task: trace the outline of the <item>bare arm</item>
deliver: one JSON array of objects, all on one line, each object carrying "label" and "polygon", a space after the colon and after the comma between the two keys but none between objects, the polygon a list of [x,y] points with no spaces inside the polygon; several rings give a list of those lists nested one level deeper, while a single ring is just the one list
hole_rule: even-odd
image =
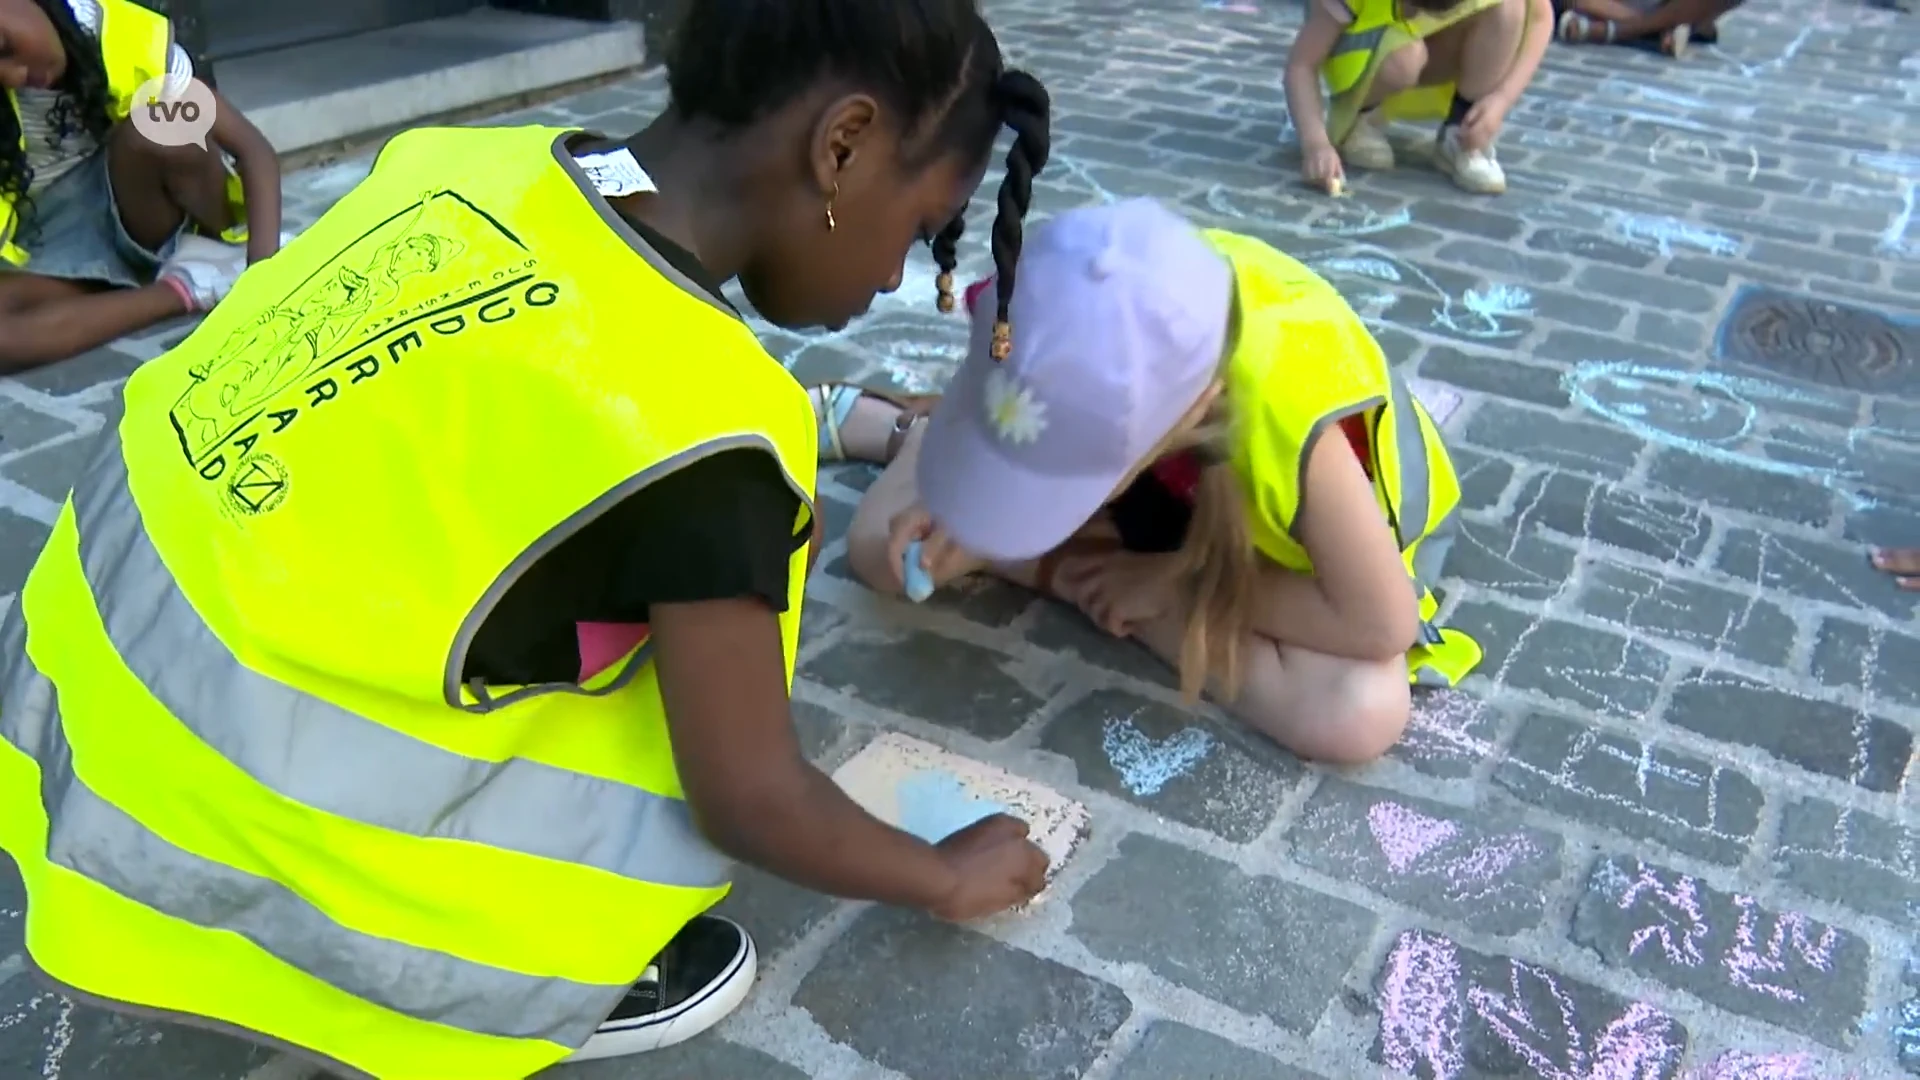
[{"label": "bare arm", "polygon": [[1269,563],[1259,583],[1253,629],[1282,643],[1359,660],[1384,660],[1406,652],[1416,640],[1419,619],[1417,599],[1391,529],[1381,512],[1370,481],[1346,440],[1332,428],[1311,448],[1300,512],[1295,530],[1315,567],[1314,575],[1299,574]]},{"label": "bare arm", "polygon": [[214,121],[211,132],[212,140],[235,159],[247,208],[248,254],[249,262],[258,262],[278,251],[282,218],[281,172],[276,152],[262,133],[229,101],[216,93]]},{"label": "bare arm", "polygon": [[804,758],[792,728],[777,616],[758,600],[740,599],[653,605],[651,623],[659,680],[676,762],[686,796],[706,837],[727,854],[805,886],[833,895],[925,909],[937,907],[958,888],[955,872],[935,847],[872,817]]},{"label": "bare arm", "polygon": [[1305,20],[1288,55],[1284,81],[1288,109],[1303,149],[1323,147],[1329,144],[1321,84],[1320,69],[1330,55],[1343,29],[1319,0],[1309,0]]},{"label": "bare arm", "polygon": [[1545,56],[1554,34],[1555,17],[1551,0],[1528,0],[1529,10],[1527,26],[1513,64],[1494,92],[1516,102],[1530,84]]}]

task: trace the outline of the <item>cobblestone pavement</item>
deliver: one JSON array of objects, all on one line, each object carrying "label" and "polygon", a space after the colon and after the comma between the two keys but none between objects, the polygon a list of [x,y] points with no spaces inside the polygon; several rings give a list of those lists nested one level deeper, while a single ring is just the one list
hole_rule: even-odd
[{"label": "cobblestone pavement", "polygon": [[[1422,698],[1414,731],[1386,763],[1347,774],[1310,768],[1215,717],[1182,711],[1158,667],[1059,609],[991,584],[916,609],[871,597],[830,551],[814,584],[796,713],[817,758],[836,765],[882,729],[903,731],[1046,783],[1090,805],[1094,832],[1034,914],[968,929],[822,898],[747,872],[726,907],[752,926],[768,959],[756,994],[718,1033],[652,1058],[561,1071],[561,1078],[1063,1078],[1543,1077],[1559,1080],[1862,1078],[1920,1071],[1920,976],[1908,967],[1920,895],[1920,796],[1907,781],[1920,710],[1917,603],[1866,568],[1864,542],[1920,538],[1920,336],[1898,317],[1920,315],[1920,22],[1852,4],[1758,0],[1726,23],[1726,47],[1676,64],[1626,50],[1555,50],[1502,147],[1514,190],[1497,201],[1461,197],[1417,161],[1335,203],[1299,191],[1278,82],[1296,6],[1192,0],[991,4],[1009,50],[1055,88],[1058,141],[1039,201],[1047,211],[1139,192],[1165,197],[1199,219],[1273,239],[1337,281],[1443,412],[1463,471],[1469,511],[1447,590],[1454,620],[1482,634],[1489,662],[1460,692]],[[0,1077],[303,1080],[304,1067],[210,1036],[125,1022],[42,995],[20,971],[17,884],[0,896]],[[113,416],[117,382],[170,339],[163,332],[0,386],[0,597],[16,589],[92,433]],[[919,265],[903,290],[845,333],[769,339],[804,377],[885,376],[917,390],[937,385],[963,332],[932,312],[931,267]],[[624,132],[660,103],[660,80],[648,76],[525,115]],[[365,170],[358,160],[292,177],[295,213],[309,219]],[[822,484],[840,528],[869,472],[849,468]],[[1798,309],[1771,288],[1825,301]]]}]

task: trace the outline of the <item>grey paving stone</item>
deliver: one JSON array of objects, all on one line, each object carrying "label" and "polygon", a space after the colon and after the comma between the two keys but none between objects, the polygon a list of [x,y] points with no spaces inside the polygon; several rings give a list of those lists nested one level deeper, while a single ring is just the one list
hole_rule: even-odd
[{"label": "grey paving stone", "polygon": [[1676,281],[1672,278],[1596,263],[1585,268],[1575,277],[1573,284],[1576,288],[1623,302],[1658,310],[1697,314],[1705,314],[1718,308],[1718,296],[1707,288]]},{"label": "grey paving stone", "polygon": [[1515,689],[1532,690],[1614,716],[1638,717],[1652,707],[1669,658],[1653,645],[1620,634],[1480,602],[1462,603],[1451,621],[1479,639],[1487,655],[1482,670]]},{"label": "grey paving stone", "polygon": [[1497,505],[1515,475],[1515,469],[1511,462],[1462,446],[1449,446],[1449,454],[1461,488],[1461,507],[1468,510],[1481,510],[1490,509]]},{"label": "grey paving stone", "polygon": [[1478,932],[1511,935],[1539,925],[1551,888],[1560,878],[1561,837],[1492,813],[1458,808],[1330,779],[1315,791],[1298,821],[1286,834],[1293,859],[1302,865],[1338,879],[1353,882],[1396,901],[1460,923]]},{"label": "grey paving stone", "polygon": [[1125,992],[1082,973],[971,932],[906,911],[878,907],[862,916],[803,980],[794,998],[835,1041],[847,1044],[877,1063],[918,1080],[1000,1080],[1014,1076],[1046,1080],[1077,1080],[1132,1011]]},{"label": "grey paving stone", "polygon": [[36,520],[23,517],[0,505],[0,595],[19,592],[52,529]]},{"label": "grey paving stone", "polygon": [[99,384],[125,378],[138,367],[139,361],[110,347],[101,347],[75,358],[20,374],[7,377],[30,389],[54,396],[67,396],[90,389]]},{"label": "grey paving stone", "polygon": [[1674,498],[1652,496],[1625,486],[1559,472],[1539,473],[1523,482],[1514,499],[1516,530],[1531,522],[1573,539],[1597,542],[1646,555],[1665,563],[1694,560],[1705,550],[1712,535],[1713,520],[1697,506]]},{"label": "grey paving stone", "polygon": [[0,467],[0,475],[52,501],[63,502],[93,451],[96,441],[91,437],[83,437],[36,448]]},{"label": "grey paving stone", "polygon": [[1514,407],[1490,400],[1477,409],[1463,436],[1468,442],[1569,471],[1620,480],[1631,469],[1643,445],[1641,438],[1617,429],[1570,421],[1556,414]]},{"label": "grey paving stone", "polygon": [[1766,517],[1813,526],[1823,526],[1834,513],[1834,495],[1828,488],[1802,477],[1762,472],[1749,467],[1707,458],[1682,450],[1662,450],[1656,454],[1647,474],[1652,484],[1691,500]]},{"label": "grey paving stone", "polygon": [[1774,863],[1778,875],[1805,893],[1906,927],[1920,920],[1920,832],[1865,811],[1839,807],[1821,798],[1805,797],[1785,807]]},{"label": "grey paving stone", "polygon": [[541,1080],[724,1080],[806,1080],[806,1073],[757,1051],[729,1043],[709,1033],[677,1046],[635,1057],[619,1058],[557,1067],[538,1074]]},{"label": "grey paving stone", "polygon": [[1736,865],[1745,857],[1758,830],[1764,797],[1758,786],[1738,769],[1648,741],[1595,729],[1565,717],[1536,714],[1526,719],[1493,776],[1494,782],[1520,801],[1637,839],[1656,842],[1674,850],[1725,865]]},{"label": "grey paving stone", "polygon": [[1685,352],[1697,351],[1707,342],[1710,332],[1708,325],[1699,319],[1669,313],[1642,310],[1636,317],[1633,328],[1634,339],[1664,348]]},{"label": "grey paving stone", "polygon": [[1783,761],[1815,773],[1849,782],[1870,791],[1891,792],[1900,787],[1913,749],[1913,736],[1907,729],[1887,719],[1843,706],[1809,700],[1741,677],[1722,672],[1692,674],[1674,689],[1666,714],[1669,723],[1721,741],[1756,747]]},{"label": "grey paving stone", "polygon": [[1501,243],[1515,240],[1526,231],[1526,223],[1500,208],[1498,203],[1472,203],[1449,198],[1421,200],[1409,207],[1416,221],[1451,232]]},{"label": "grey paving stone", "polygon": [[1494,753],[1497,742],[1508,725],[1508,717],[1470,692],[1453,689],[1420,689],[1414,690],[1410,722],[1401,740],[1387,755],[1427,775],[1442,779],[1459,779],[1473,775],[1479,764]]},{"label": "grey paving stone", "polygon": [[1730,591],[1662,572],[1601,562],[1590,565],[1577,602],[1583,611],[1636,632],[1680,641],[1708,651],[1768,665],[1784,664],[1794,643],[1796,624],[1781,608],[1758,596],[1742,596]]},{"label": "grey paving stone", "polygon": [[74,1005],[58,994],[43,990],[29,978],[0,985],[0,1077],[52,1077],[58,1080],[125,1080],[136,1077],[160,1080],[242,1080],[278,1056],[274,1052],[230,1038],[195,1029],[136,1021],[110,1012]]},{"label": "grey paving stone", "polygon": [[1037,605],[1027,633],[1027,641],[1039,649],[1073,655],[1089,665],[1121,673],[1164,687],[1178,687],[1177,673],[1143,645],[1130,639],[1117,639],[1101,630],[1078,611],[1058,602],[1048,601]]},{"label": "grey paving stone", "polygon": [[786,881],[750,866],[735,865],[731,893],[714,909],[715,913],[730,917],[747,929],[754,940],[764,963],[787,950],[836,909],[839,901]]},{"label": "grey paving stone", "polygon": [[1140,1043],[1122,1062],[1114,1080],[1324,1080],[1317,1076],[1202,1031],[1170,1021],[1157,1021],[1148,1028]]},{"label": "grey paving stone", "polygon": [[796,732],[803,753],[810,759],[816,759],[836,745],[847,728],[846,722],[832,710],[814,703],[796,700],[790,705]]},{"label": "grey paving stone", "polygon": [[970,621],[993,627],[1007,627],[1039,600],[1033,593],[1010,583],[983,575],[975,575],[937,592],[923,603],[930,609],[950,612]]},{"label": "grey paving stone", "polygon": [[1467,520],[1462,521],[1444,567],[1445,574],[1488,590],[1523,599],[1544,600],[1560,592],[1575,570],[1574,549],[1549,540],[1533,529],[1516,532],[1513,528]]},{"label": "grey paving stone", "polygon": [[1528,246],[1538,251],[1575,256],[1581,259],[1632,268],[1644,268],[1653,262],[1654,255],[1642,247],[1620,241],[1606,235],[1578,229],[1548,226],[1536,230],[1528,239]]},{"label": "grey paving stone", "polygon": [[1073,760],[1080,783],[1120,796],[1161,816],[1243,843],[1257,838],[1272,820],[1289,790],[1307,774],[1300,761],[1260,737],[1245,732],[1225,733],[1210,719],[1116,688],[1092,692],[1060,713],[1042,732],[1040,746]]},{"label": "grey paving stone", "polygon": [[1628,318],[1628,309],[1622,305],[1597,298],[1589,294],[1535,287],[1531,289],[1533,314],[1536,318],[1551,324],[1569,325],[1600,332],[1616,331]]},{"label": "grey paving stone", "polygon": [[1831,618],[1821,621],[1812,658],[1814,676],[1829,686],[1866,687],[1878,699],[1920,709],[1920,639],[1882,627],[1872,627],[1848,620]]},{"label": "grey paving stone", "polygon": [[1341,980],[1370,939],[1378,917],[1364,908],[1272,877],[1250,877],[1229,863],[1157,839],[1133,834],[1123,839],[1114,858],[1074,894],[1071,933],[1093,953],[1109,961],[1142,964],[1162,978],[1245,1013],[1264,1016],[1290,1031],[1310,1031],[1339,991]]},{"label": "grey paving stone", "polygon": [[1920,605],[1912,592],[1901,591],[1889,577],[1870,566],[1865,552],[1857,548],[1847,549],[1789,536],[1768,534],[1748,529],[1730,529],[1714,563],[1721,572],[1743,581],[1777,589],[1805,598],[1851,607],[1872,607],[1895,617],[1910,617]]},{"label": "grey paving stone", "polygon": [[1676,1080],[1690,1038],[1680,1021],[1649,1004],[1632,1001],[1547,968],[1511,957],[1476,952],[1426,930],[1408,930],[1399,936],[1376,977],[1374,991],[1379,1026],[1368,1056],[1396,1071],[1426,1080],[1532,1080],[1539,1077],[1616,1076],[1647,1080]]},{"label": "grey paving stone", "polygon": [[1043,702],[1004,671],[1011,658],[975,645],[921,631],[911,631],[901,636],[885,636],[868,632],[850,633],[803,666],[803,675],[827,687],[847,691],[872,704],[993,739],[1006,737],[1023,724]]},{"label": "grey paving stone", "polygon": [[1796,1031],[1836,1047],[1845,1047],[1864,1009],[1871,954],[1867,942],[1855,935],[1799,913],[1770,909],[1751,896],[1719,890],[1694,877],[1626,856],[1614,856],[1597,862],[1575,912],[1572,934],[1575,943],[1594,950],[1606,963],[1655,978],[1728,1010]]},{"label": "grey paving stone", "polygon": [[1510,399],[1529,402],[1553,408],[1564,408],[1569,401],[1558,370],[1462,350],[1448,345],[1435,345],[1420,360],[1420,372],[1423,376]]},{"label": "grey paving stone", "polygon": [[73,425],[69,422],[11,400],[0,398],[0,458],[19,453],[73,431]]}]

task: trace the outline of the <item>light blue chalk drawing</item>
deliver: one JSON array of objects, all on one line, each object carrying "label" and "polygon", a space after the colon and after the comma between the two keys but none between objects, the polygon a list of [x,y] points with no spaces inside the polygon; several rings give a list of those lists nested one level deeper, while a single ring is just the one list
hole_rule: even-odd
[{"label": "light blue chalk drawing", "polygon": [[1746,180],[1751,183],[1760,171],[1760,156],[1752,146],[1737,146],[1669,132],[1663,132],[1649,145],[1647,154],[1649,164],[1676,157],[1696,160],[1709,171],[1716,172],[1725,164],[1721,157],[1721,149],[1730,150],[1737,154],[1744,150],[1748,166]]},{"label": "light blue chalk drawing", "polygon": [[1617,213],[1613,221],[1615,232],[1624,239],[1638,246],[1650,247],[1664,257],[1671,257],[1677,248],[1689,248],[1716,255],[1729,256],[1737,254],[1741,248],[1739,242],[1726,234],[1675,218],[1666,216]]},{"label": "light blue chalk drawing", "polygon": [[[1619,425],[1646,440],[1729,465],[1815,482],[1842,496],[1854,510],[1871,508],[1878,502],[1861,489],[1862,476],[1837,462],[1824,466],[1774,459],[1740,447],[1755,434],[1762,408],[1768,404],[1823,403],[1828,399],[1767,380],[1713,372],[1670,369],[1624,361],[1578,363],[1562,380],[1572,401],[1590,413]],[[1856,429],[1854,438],[1867,432]]]},{"label": "light blue chalk drawing", "polygon": [[1213,736],[1200,728],[1185,728],[1166,740],[1154,741],[1137,728],[1131,718],[1113,717],[1104,724],[1103,749],[1125,788],[1134,795],[1145,797],[1157,794],[1171,781],[1187,773],[1209,754],[1214,744]]},{"label": "light blue chalk drawing", "polygon": [[[1431,323],[1460,335],[1480,339],[1500,339],[1520,336],[1524,329],[1510,325],[1508,320],[1532,314],[1532,293],[1518,286],[1495,284],[1473,288],[1456,298],[1418,266],[1376,246],[1358,242],[1304,260],[1306,266],[1329,278],[1413,285],[1430,295],[1436,302]],[[1381,294],[1377,288],[1350,303],[1366,322],[1380,324],[1385,307],[1376,305]]]},{"label": "light blue chalk drawing", "polygon": [[1008,812],[1008,808],[996,802],[979,798],[970,792],[957,776],[945,770],[926,770],[901,780],[896,788],[896,800],[900,816],[899,828],[930,843],[934,843],[988,816]]},{"label": "light blue chalk drawing", "polygon": [[1892,1032],[1894,1048],[1898,1059],[1903,1066],[1910,1068],[1920,1064],[1920,997],[1915,997],[1901,1004],[1898,1010],[1898,1017]]},{"label": "light blue chalk drawing", "polygon": [[1920,183],[1909,179],[1903,185],[1903,206],[1882,236],[1877,246],[1882,253],[1899,256],[1920,255],[1920,245],[1908,240],[1908,234],[1915,219],[1916,203],[1920,198]]},{"label": "light blue chalk drawing", "polygon": [[1756,63],[1735,63],[1739,72],[1744,78],[1752,79],[1769,72],[1777,70],[1789,63],[1795,58],[1811,37],[1814,30],[1814,26],[1807,26],[1802,28],[1777,57]]},{"label": "light blue chalk drawing", "polygon": [[1050,160],[1056,168],[1063,169],[1067,175],[1088,188],[1099,203],[1110,204],[1120,201],[1119,197],[1108,189],[1092,176],[1084,164],[1071,158],[1056,156]]},{"label": "light blue chalk drawing", "polygon": [[1920,179],[1920,156],[1888,153],[1863,153],[1855,154],[1856,163],[1868,169],[1893,175]]},{"label": "light blue chalk drawing", "polygon": [[[1327,218],[1317,222],[1307,231],[1297,226],[1286,225],[1253,211],[1243,208],[1234,201],[1233,193],[1223,185],[1212,185],[1205,198],[1208,208],[1220,215],[1291,233],[1319,232],[1342,237],[1356,237],[1377,234],[1406,226],[1412,222],[1412,213],[1405,208],[1385,214],[1361,205],[1336,201]],[[1275,194],[1275,199],[1298,206],[1305,201],[1286,194]],[[1325,197],[1315,197],[1318,202]]]}]

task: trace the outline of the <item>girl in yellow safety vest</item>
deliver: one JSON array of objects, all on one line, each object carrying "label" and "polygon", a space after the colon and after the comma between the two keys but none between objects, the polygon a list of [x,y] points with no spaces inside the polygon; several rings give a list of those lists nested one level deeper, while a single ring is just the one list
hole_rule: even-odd
[{"label": "girl in yellow safety vest", "polygon": [[1304,757],[1354,764],[1375,758],[1397,742],[1410,716],[1410,684],[1453,684],[1480,660],[1479,646],[1458,631],[1440,629],[1432,589],[1452,530],[1460,489],[1437,430],[1333,287],[1293,260],[1253,238],[1200,230],[1149,199],[1071,211],[1040,225],[1026,241],[1011,309],[1018,336],[996,360],[985,311],[977,312],[969,355],[924,425],[869,394],[839,418],[838,442],[856,456],[884,457],[891,437],[899,451],[862,503],[849,533],[851,566],[872,587],[896,593],[921,574],[936,585],[982,568],[1075,605],[1109,634],[1136,639],[1176,666],[1190,701],[1207,685],[1244,721]]},{"label": "girl in yellow safety vest", "polygon": [[[225,295],[246,265],[275,253],[280,241],[280,172],[275,152],[259,131],[232,104],[194,80],[193,62],[173,39],[168,19],[128,0],[0,0],[0,297],[0,375],[66,359],[175,316],[206,311]],[[129,118],[137,107],[181,132],[163,145],[142,135]],[[157,105],[151,99],[160,87],[168,88]]]},{"label": "girl in yellow safety vest", "polygon": [[[1338,192],[1347,165],[1374,170],[1393,168],[1396,152],[1386,136],[1387,122],[1441,120],[1434,151],[1436,165],[1464,190],[1482,195],[1503,193],[1507,183],[1494,148],[1507,116],[1531,81],[1553,36],[1552,0],[1308,0],[1306,18],[1289,53],[1285,78],[1286,97],[1302,154],[1302,171],[1308,183]],[[1330,107],[1323,112],[1322,78]]]}]

